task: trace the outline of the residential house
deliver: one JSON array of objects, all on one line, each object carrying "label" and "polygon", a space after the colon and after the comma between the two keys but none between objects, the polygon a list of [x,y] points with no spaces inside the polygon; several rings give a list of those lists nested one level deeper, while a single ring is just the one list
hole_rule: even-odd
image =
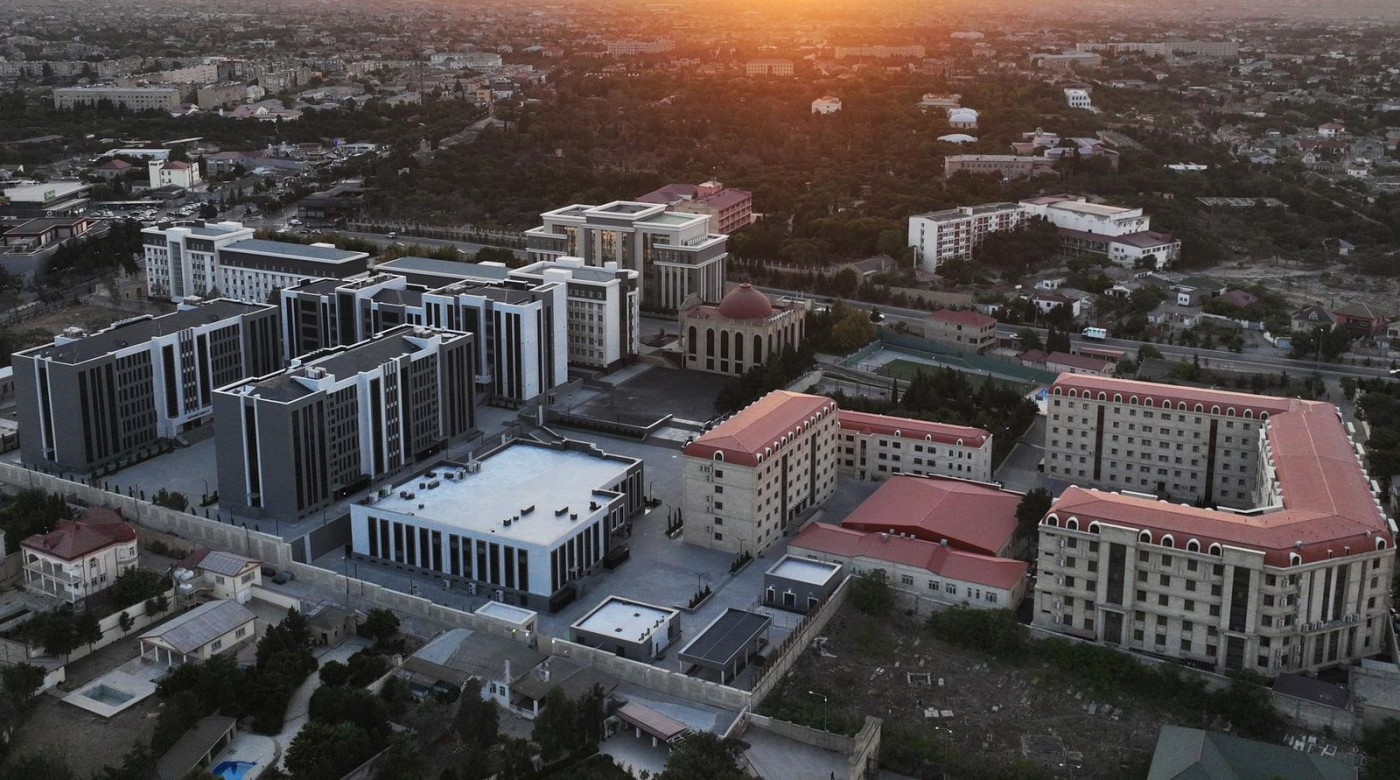
[{"label": "residential house", "polygon": [[25,588],[29,591],[57,598],[61,601],[81,607],[88,598],[110,587],[121,574],[137,567],[138,547],[135,529],[117,512],[103,508],[90,508],[75,520],[60,520],[53,531],[28,537],[21,542]]},{"label": "residential house", "polygon": [[251,600],[253,588],[261,585],[261,568],[258,560],[223,551],[212,551],[207,548],[199,548],[176,565],[174,577],[180,583],[176,588],[183,595],[205,590],[210,591],[215,598],[229,600],[244,604]]},{"label": "residential house", "polygon": [[167,621],[139,636],[141,660],[174,666],[190,662],[204,661],[256,639],[256,617],[247,607],[234,601],[220,600],[206,603]]},{"label": "residential house", "polygon": [[996,339],[996,327],[999,321],[994,318],[974,311],[944,309],[931,313],[924,323],[924,337],[929,340],[979,352],[993,345]]},{"label": "residential house", "polygon": [[1092,374],[1102,376],[1113,376],[1113,363],[1106,359],[1080,354],[1071,354],[1057,351],[1049,354],[1045,360],[1045,369],[1052,372],[1076,374]]},{"label": "residential house", "polygon": [[417,698],[424,698],[436,692],[461,692],[469,681],[476,680],[481,684],[481,696],[484,701],[493,701],[508,710],[532,718],[536,713],[537,703],[527,710],[519,706],[512,689],[516,682],[526,677],[545,660],[546,656],[519,642],[482,631],[460,628],[455,628],[444,632],[407,658],[396,674],[408,684],[410,692]]},{"label": "residential house", "polygon": [[1242,778],[1290,778],[1294,780],[1357,780],[1357,768],[1339,758],[1322,756],[1321,751],[1303,751],[1280,745],[1245,739],[1237,736],[1178,726],[1166,725],[1161,727],[1146,780],[1236,780]]},{"label": "residential house", "polygon": [[1258,296],[1243,290],[1233,288],[1220,297],[1222,301],[1231,305],[1241,308],[1248,308],[1260,302]]},{"label": "residential house", "polygon": [[1329,330],[1336,325],[1335,318],[1322,306],[1314,304],[1302,308],[1292,313],[1290,320],[1291,330],[1295,333],[1309,333],[1320,327]]},{"label": "residential house", "polygon": [[1384,332],[1389,321],[1389,317],[1381,313],[1368,303],[1362,302],[1352,302],[1334,310],[1332,314],[1337,325],[1346,328],[1359,336],[1373,336]]}]

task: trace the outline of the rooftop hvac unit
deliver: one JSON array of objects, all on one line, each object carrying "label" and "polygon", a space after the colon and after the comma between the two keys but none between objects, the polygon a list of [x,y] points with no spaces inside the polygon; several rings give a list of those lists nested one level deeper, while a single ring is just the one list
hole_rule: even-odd
[{"label": "rooftop hvac unit", "polygon": [[555,510],[555,516],[561,516],[569,512],[569,506],[565,506]]},{"label": "rooftop hvac unit", "polygon": [[535,505],[532,504],[522,509],[520,514],[523,516],[532,513],[535,509]]},{"label": "rooftop hvac unit", "polygon": [[387,497],[391,494],[391,488],[387,487],[384,487],[379,490],[379,494],[380,498]]},{"label": "rooftop hvac unit", "polygon": [[440,486],[441,482],[435,479],[426,484],[428,489],[434,489]]}]

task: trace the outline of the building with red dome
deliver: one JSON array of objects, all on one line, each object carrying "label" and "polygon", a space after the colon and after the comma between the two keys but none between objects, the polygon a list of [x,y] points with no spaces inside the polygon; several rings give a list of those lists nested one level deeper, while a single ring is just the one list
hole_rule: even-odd
[{"label": "building with red dome", "polygon": [[717,305],[702,304],[693,296],[680,310],[682,364],[687,368],[735,376],[761,364],[787,347],[798,348],[804,338],[807,303],[789,300],[773,303],[765,294],[746,283],[732,288]]}]

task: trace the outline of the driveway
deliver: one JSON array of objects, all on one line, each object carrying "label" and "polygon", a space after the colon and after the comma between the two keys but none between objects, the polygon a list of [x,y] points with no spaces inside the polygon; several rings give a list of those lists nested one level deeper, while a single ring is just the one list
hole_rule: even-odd
[{"label": "driveway", "polygon": [[[272,737],[277,749],[277,767],[282,768],[287,749],[308,720],[309,704],[312,695],[321,684],[318,672],[314,671],[294,693],[288,705],[282,731]],[[331,660],[344,662],[356,652],[370,646],[370,641],[360,637],[351,637],[339,646],[326,649],[317,656],[318,667]]]}]

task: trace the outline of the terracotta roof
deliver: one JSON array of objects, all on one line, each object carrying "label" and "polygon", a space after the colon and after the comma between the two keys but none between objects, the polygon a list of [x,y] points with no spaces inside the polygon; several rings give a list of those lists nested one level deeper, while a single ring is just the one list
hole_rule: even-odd
[{"label": "terracotta roof", "polygon": [[991,433],[983,429],[967,426],[847,410],[838,410],[838,420],[840,428],[865,434],[896,435],[913,440],[922,439],[948,444],[976,447],[982,447],[991,437]]},{"label": "terracotta roof", "polygon": [[90,508],[75,521],[59,520],[54,531],[44,534],[35,534],[21,541],[22,546],[63,560],[72,561],[113,545],[136,541],[136,532],[117,512],[103,508]]},{"label": "terracotta roof", "polygon": [[941,577],[1008,590],[1015,588],[1026,576],[1028,563],[961,551],[932,542],[876,532],[865,532],[819,523],[811,523],[789,543],[789,553],[796,554],[807,551],[844,559],[863,558],[919,568]]},{"label": "terracotta roof", "polygon": [[1101,372],[1108,370],[1109,366],[1109,361],[1099,358],[1056,351],[1049,354],[1043,361],[1047,364],[1055,364],[1063,366],[1069,366],[1086,370]]},{"label": "terracotta roof", "polygon": [[1198,388],[1177,386],[1089,375],[1062,373],[1051,386],[1050,394],[1067,396],[1091,394],[1095,398],[1102,392],[1109,401],[1117,394],[1122,396],[1124,403],[1130,403],[1134,397],[1142,406],[1161,407],[1169,403],[1174,410],[1195,411],[1196,404],[1201,404],[1203,413],[1211,413],[1213,408],[1218,406],[1220,414],[1229,414],[1229,409],[1234,409],[1237,416],[1244,417],[1247,410],[1253,418],[1285,412],[1293,408],[1291,399]]},{"label": "terracotta roof", "polygon": [[164,164],[163,168],[167,170],[187,170],[191,168],[191,164],[180,161],[171,161]]},{"label": "terracotta roof", "polygon": [[768,448],[776,448],[784,436],[807,427],[819,413],[835,412],[835,402],[825,397],[780,390],[771,392],[683,448],[687,456],[713,458],[716,453],[722,453],[725,461],[748,466],[758,465]]},{"label": "terracotta roof", "polygon": [[717,307],[717,312],[726,318],[738,320],[765,319],[774,313],[773,306],[765,294],[755,289],[747,282],[735,288],[725,295]]},{"label": "terracotta roof", "polygon": [[1211,408],[1251,410],[1256,418],[1268,413],[1266,433],[1283,509],[1251,515],[1202,508],[1075,487],[1065,490],[1050,511],[1062,525],[1071,515],[1078,518],[1080,529],[1087,529],[1089,519],[1153,532],[1155,542],[1168,532],[1180,548],[1194,537],[1206,551],[1213,542],[1262,551],[1269,566],[1288,566],[1293,553],[1304,563],[1376,549],[1377,539],[1395,542],[1335,406],[1325,403],[1062,374],[1051,390],[1057,393],[1073,387],[1154,399],[1160,407],[1162,401],[1185,402],[1190,410],[1199,402]]},{"label": "terracotta roof", "polygon": [[929,318],[937,321],[979,328],[997,325],[998,319],[970,310],[961,310],[943,309],[931,313]]},{"label": "terracotta roof", "polygon": [[130,164],[123,160],[114,158],[109,160],[98,167],[97,170],[124,170],[134,167]]},{"label": "terracotta roof", "polygon": [[1017,529],[1016,512],[1022,496],[990,486],[949,478],[897,475],[888,480],[842,522],[842,526],[863,531],[885,531],[909,535],[931,542],[946,540],[952,548],[993,556],[998,555],[1012,539]]}]

